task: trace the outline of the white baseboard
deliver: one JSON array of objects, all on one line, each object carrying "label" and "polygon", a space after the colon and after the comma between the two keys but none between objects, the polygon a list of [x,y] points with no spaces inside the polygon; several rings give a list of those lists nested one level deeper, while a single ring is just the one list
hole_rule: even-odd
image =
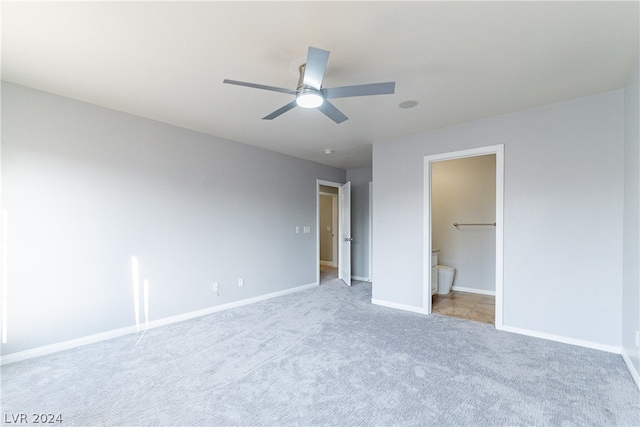
[{"label": "white baseboard", "polygon": [[334,266],[334,262],[332,261],[325,261],[321,260],[319,261],[320,265],[330,266],[332,267]]},{"label": "white baseboard", "polygon": [[412,312],[420,314],[428,314],[426,310],[421,307],[412,306],[391,302],[382,300],[372,299],[372,304],[392,308]]},{"label": "white baseboard", "polygon": [[457,291],[471,293],[486,295],[490,295],[495,296],[495,291],[478,289],[474,288],[470,288],[457,286],[453,286],[451,291]]},{"label": "white baseboard", "polygon": [[309,284],[300,286],[254,297],[211,307],[166,318],[157,320],[149,323],[149,328],[162,326],[206,315],[211,314],[229,309],[251,304],[276,297],[304,290],[318,286],[316,282]]},{"label": "white baseboard", "polygon": [[371,280],[372,279],[359,276],[351,276],[352,280],[367,282],[371,282]]},{"label": "white baseboard", "polygon": [[632,377],[638,388],[640,391],[640,375],[635,366],[633,365],[629,356],[623,346],[621,353],[627,367],[630,372]]},{"label": "white baseboard", "polygon": [[583,340],[535,331],[503,325],[500,330],[549,340],[563,343],[573,345],[594,349],[617,354],[621,354],[622,347],[614,346]]},{"label": "white baseboard", "polygon": [[[78,347],[85,345],[107,340],[130,334],[135,334],[137,331],[135,326],[127,327],[49,345],[1,356],[0,359],[0,365],[8,364]],[[251,304],[276,297],[312,288],[318,286],[317,282],[296,287],[274,292],[250,298],[210,307],[204,309],[156,320],[148,323],[147,329],[163,326],[211,314],[229,309]]]},{"label": "white baseboard", "polygon": [[29,359],[46,355],[86,345],[108,340],[122,336],[136,333],[136,325],[127,327],[79,338],[49,345],[1,356],[0,359],[0,365],[3,365]]}]

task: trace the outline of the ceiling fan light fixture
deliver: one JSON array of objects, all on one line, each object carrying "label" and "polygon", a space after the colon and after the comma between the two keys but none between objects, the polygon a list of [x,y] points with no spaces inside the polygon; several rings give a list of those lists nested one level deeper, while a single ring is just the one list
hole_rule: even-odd
[{"label": "ceiling fan light fixture", "polygon": [[328,100],[336,98],[356,97],[374,95],[394,94],[395,90],[395,82],[388,82],[327,88],[322,86],[330,51],[309,47],[305,62],[298,67],[299,79],[295,90],[285,88],[232,80],[224,78],[223,83],[283,93],[295,96],[295,100],[291,101],[282,107],[261,119],[266,120],[272,120],[296,107],[300,107],[308,109],[317,109],[338,125],[349,118]]},{"label": "ceiling fan light fixture", "polygon": [[296,95],[296,101],[297,105],[303,108],[317,108],[323,104],[324,100],[322,93],[313,89],[304,89]]}]

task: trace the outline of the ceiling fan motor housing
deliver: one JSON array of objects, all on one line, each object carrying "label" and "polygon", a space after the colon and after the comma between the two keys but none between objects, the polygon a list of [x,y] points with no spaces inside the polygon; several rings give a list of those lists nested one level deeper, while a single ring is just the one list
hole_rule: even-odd
[{"label": "ceiling fan motor housing", "polygon": [[306,64],[302,64],[299,68],[300,72],[300,75],[297,88],[296,101],[297,105],[303,108],[317,108],[323,104],[324,100],[324,95],[320,90],[304,85],[304,73],[306,68]]}]

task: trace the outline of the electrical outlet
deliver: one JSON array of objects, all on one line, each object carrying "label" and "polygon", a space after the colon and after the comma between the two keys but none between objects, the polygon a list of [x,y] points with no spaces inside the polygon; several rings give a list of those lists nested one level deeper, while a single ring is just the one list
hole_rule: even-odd
[{"label": "electrical outlet", "polygon": [[219,294],[219,284],[218,282],[214,282],[212,285],[212,290],[215,294]]},{"label": "electrical outlet", "polygon": [[300,226],[296,226],[296,233],[299,234],[301,230]]},{"label": "electrical outlet", "polygon": [[241,277],[238,281],[238,285],[239,287],[243,287],[244,285],[244,279],[242,278]]}]

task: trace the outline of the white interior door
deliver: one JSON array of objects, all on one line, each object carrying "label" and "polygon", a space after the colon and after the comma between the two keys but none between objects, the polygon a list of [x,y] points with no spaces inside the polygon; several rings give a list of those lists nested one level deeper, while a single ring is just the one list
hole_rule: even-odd
[{"label": "white interior door", "polygon": [[351,235],[350,191],[351,189],[350,182],[348,182],[339,187],[338,195],[339,203],[339,233],[340,237],[339,242],[339,279],[349,286],[351,286],[351,244],[352,240]]}]

